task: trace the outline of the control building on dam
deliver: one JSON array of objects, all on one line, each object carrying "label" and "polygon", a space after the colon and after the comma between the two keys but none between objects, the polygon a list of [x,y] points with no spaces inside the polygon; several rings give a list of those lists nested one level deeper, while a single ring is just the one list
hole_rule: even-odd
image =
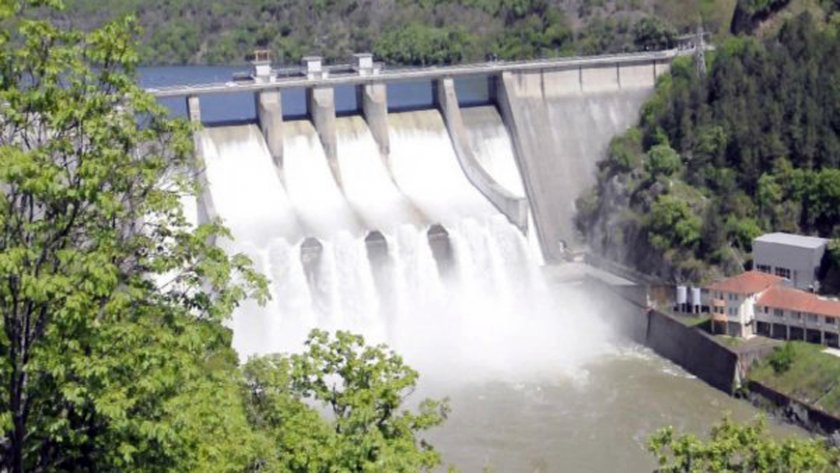
[{"label": "control building on dam", "polygon": [[[575,199],[595,182],[596,162],[603,159],[611,138],[637,123],[640,108],[653,91],[657,78],[668,71],[675,57],[693,52],[688,49],[592,57],[418,68],[385,68],[366,54],[355,55],[350,66],[325,66],[319,57],[305,58],[300,69],[272,69],[266,57],[256,57],[252,74],[221,83],[147,89],[160,98],[185,97],[189,119],[202,123],[202,100],[216,94],[254,94],[255,120],[242,123],[208,124],[196,137],[197,152],[207,167],[201,178],[211,182],[199,203],[199,217],[223,216],[236,234],[237,219],[261,222],[266,234],[307,240],[302,249],[312,248],[338,228],[367,237],[368,247],[383,239],[381,232],[392,231],[398,220],[429,228],[429,239],[447,236],[447,220],[477,214],[501,214],[538,246],[547,262],[559,261],[576,242],[573,222]],[[229,186],[227,195],[242,195],[260,190],[264,205],[242,207],[239,202],[221,202],[225,186]],[[235,159],[222,160],[220,156],[270,156],[244,171]],[[301,94],[304,105],[287,111],[285,95]],[[432,252],[444,254],[451,249],[431,242]],[[318,200],[320,208],[313,211],[305,202]],[[298,209],[284,213],[277,210],[283,206]]]}]

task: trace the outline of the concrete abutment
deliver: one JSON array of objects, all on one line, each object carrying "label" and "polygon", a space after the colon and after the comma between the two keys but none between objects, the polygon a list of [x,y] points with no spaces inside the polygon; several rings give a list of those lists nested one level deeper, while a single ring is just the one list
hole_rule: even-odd
[{"label": "concrete abutment", "polygon": [[337,155],[336,112],[334,94],[334,89],[330,87],[315,87],[307,89],[307,104],[310,116],[323,147],[327,159],[335,181],[341,186],[341,178]]},{"label": "concrete abutment", "polygon": [[470,146],[456,94],[453,79],[449,78],[439,79],[435,84],[435,100],[443,117],[460,165],[464,173],[473,185],[513,224],[520,228],[523,232],[527,232],[528,218],[528,206],[527,199],[517,197],[498,183],[482,166],[476,158]]},{"label": "concrete abutment", "polygon": [[283,140],[282,117],[281,94],[279,90],[267,90],[255,94],[255,105],[257,116],[258,125],[264,137],[267,146],[273,160],[278,169],[282,169],[283,161]]},{"label": "concrete abutment", "polygon": [[361,110],[373,137],[379,147],[380,151],[383,155],[388,155],[390,151],[388,116],[387,91],[385,83],[374,83],[362,85],[357,87],[357,101],[360,105]]}]

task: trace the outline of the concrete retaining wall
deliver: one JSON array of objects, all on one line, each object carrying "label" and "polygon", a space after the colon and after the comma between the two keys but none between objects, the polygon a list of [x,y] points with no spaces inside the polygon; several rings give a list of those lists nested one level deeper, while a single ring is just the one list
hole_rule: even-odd
[{"label": "concrete retaining wall", "polygon": [[436,101],[444,119],[459,162],[466,176],[475,187],[515,225],[523,231],[527,233],[528,217],[528,203],[526,199],[520,198],[512,194],[498,183],[481,165],[476,158],[470,146],[454,87],[454,82],[450,77],[436,82]]},{"label": "concrete retaining wall", "polygon": [[685,325],[671,316],[656,310],[650,309],[639,303],[647,299],[647,287],[641,284],[630,286],[614,286],[590,277],[588,282],[607,291],[617,298],[615,306],[628,305],[634,308],[628,313],[623,311],[620,315],[629,320],[615,320],[616,325],[635,341],[649,347],[659,355],[677,364],[690,373],[714,387],[730,394],[734,393],[739,357],[736,353],[699,330]]},{"label": "concrete retaining wall", "polygon": [[808,405],[755,381],[750,381],[748,385],[751,399],[760,404],[762,400],[769,402],[772,408],[779,409],[782,416],[811,430],[827,434],[831,434],[840,430],[840,419],[821,410]]},{"label": "concrete retaining wall", "polygon": [[654,61],[653,65],[654,67],[654,74],[656,78],[666,73],[670,72],[671,62],[667,61]]},{"label": "concrete retaining wall", "polygon": [[721,390],[730,394],[734,392],[738,359],[738,355],[696,328],[686,326],[679,321],[668,315],[651,309],[647,315],[648,320],[646,344],[658,354],[674,362],[704,381]]},{"label": "concrete retaining wall", "polygon": [[541,74],[522,74],[518,76],[505,72],[497,79],[493,94],[496,98],[496,102],[504,122],[508,128],[515,155],[534,218],[534,225],[543,254],[547,261],[557,261],[562,257],[554,246],[546,243],[552,241],[545,228],[542,208],[549,204],[543,200],[535,175],[538,171],[531,163],[538,158],[539,149],[535,149],[533,140],[527,139],[526,131],[522,128],[526,123],[521,113],[521,104],[518,99],[519,95],[533,93],[534,89],[541,91],[542,87]]}]

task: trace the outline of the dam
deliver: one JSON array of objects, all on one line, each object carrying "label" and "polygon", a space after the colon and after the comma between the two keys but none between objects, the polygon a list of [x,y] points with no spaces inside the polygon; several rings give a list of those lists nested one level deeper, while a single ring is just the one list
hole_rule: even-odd
[{"label": "dam", "polygon": [[[409,352],[418,333],[457,321],[452,331],[464,335],[485,332],[478,342],[489,350],[510,335],[543,332],[557,338],[564,330],[545,332],[551,300],[538,266],[563,261],[576,244],[573,222],[575,197],[594,183],[596,165],[611,138],[635,123],[641,105],[675,57],[686,53],[685,49],[640,54],[411,69],[387,69],[362,53],[347,66],[325,66],[319,57],[304,58],[299,68],[273,70],[265,57],[256,57],[251,74],[238,74],[224,82],[150,88],[161,100],[183,97],[189,119],[204,126],[194,137],[202,168],[197,176],[205,188],[197,203],[195,221],[220,217],[230,228],[234,239],[216,242],[231,251],[245,253],[271,281],[272,299],[268,307],[244,306],[233,316],[234,346],[243,356],[287,350],[299,345],[311,328],[348,329]],[[248,120],[202,120],[202,103],[222,94],[251,95],[254,115]],[[468,363],[479,362],[477,345],[465,356],[454,335],[447,349]],[[512,367],[523,353],[507,353],[498,360]],[[597,345],[603,337],[595,329],[590,343]],[[538,346],[558,346],[560,340],[547,340]],[[562,350],[548,357],[570,356]]]},{"label": "dam", "polygon": [[332,69],[312,58],[295,70],[268,70],[231,80],[231,69],[208,73],[209,80],[191,78],[193,85],[148,84],[160,100],[205,126],[194,135],[204,193],[186,207],[197,221],[222,217],[234,237],[216,244],[251,257],[257,269],[270,278],[272,299],[264,308],[248,302],[237,309],[231,322],[234,346],[242,358],[257,354],[297,351],[310,328],[346,329],[363,334],[368,342],[388,344],[422,374],[417,396],[451,397],[453,412],[445,426],[429,435],[446,460],[469,472],[488,467],[501,471],[646,471],[655,466],[644,450],[645,438],[666,423],[700,433],[725,411],[742,420],[754,415],[753,409],[715,390],[639,346],[622,340],[601,314],[631,316],[633,310],[574,284],[557,284],[546,278],[541,264],[562,261],[575,244],[571,221],[575,196],[595,180],[595,166],[613,135],[636,123],[639,107],[680,50],[634,55],[401,70],[365,68],[363,63]]},{"label": "dam", "polygon": [[[353,330],[376,342],[385,342],[403,352],[423,349],[411,340],[436,327],[450,325],[454,334],[442,351],[466,363],[515,366],[518,358],[538,358],[528,348],[576,345],[561,328],[550,314],[553,296],[545,287],[539,265],[564,261],[577,244],[573,222],[575,197],[594,183],[596,165],[612,137],[635,124],[641,106],[673,59],[691,52],[689,48],[636,54],[392,70],[374,62],[370,54],[355,55],[351,65],[325,66],[319,57],[306,57],[299,68],[273,69],[266,57],[256,56],[251,74],[237,74],[222,82],[147,88],[163,101],[181,97],[189,120],[205,126],[195,134],[195,145],[202,168],[197,176],[205,190],[195,204],[195,221],[221,217],[235,238],[217,242],[228,250],[246,254],[271,281],[272,300],[266,308],[246,303],[233,318],[234,346],[243,356],[287,350],[299,345],[312,327]],[[202,120],[202,106],[221,94],[250,98],[254,110],[248,119]],[[552,339],[500,354],[497,361],[479,360],[508,337],[541,333]],[[467,334],[480,334],[472,347],[457,346]],[[571,356],[572,349],[543,354],[548,360]],[[602,344],[601,328],[592,330],[590,345]]]}]

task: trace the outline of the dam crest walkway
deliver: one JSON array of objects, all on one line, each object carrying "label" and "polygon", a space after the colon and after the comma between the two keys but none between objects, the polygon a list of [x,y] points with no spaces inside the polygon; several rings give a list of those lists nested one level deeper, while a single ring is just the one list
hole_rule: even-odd
[{"label": "dam crest walkway", "polygon": [[289,68],[273,70],[268,80],[256,80],[250,75],[226,82],[171,86],[145,89],[158,98],[197,95],[236,93],[302,87],[323,87],[417,80],[430,80],[448,77],[486,76],[500,74],[504,72],[523,72],[540,70],[585,68],[619,66],[640,63],[671,62],[675,57],[694,54],[694,48],[685,48],[660,51],[577,57],[568,57],[519,61],[493,61],[478,63],[445,66],[382,68],[379,64],[365,75],[348,65],[327,66],[315,76],[307,74],[303,68]]}]

